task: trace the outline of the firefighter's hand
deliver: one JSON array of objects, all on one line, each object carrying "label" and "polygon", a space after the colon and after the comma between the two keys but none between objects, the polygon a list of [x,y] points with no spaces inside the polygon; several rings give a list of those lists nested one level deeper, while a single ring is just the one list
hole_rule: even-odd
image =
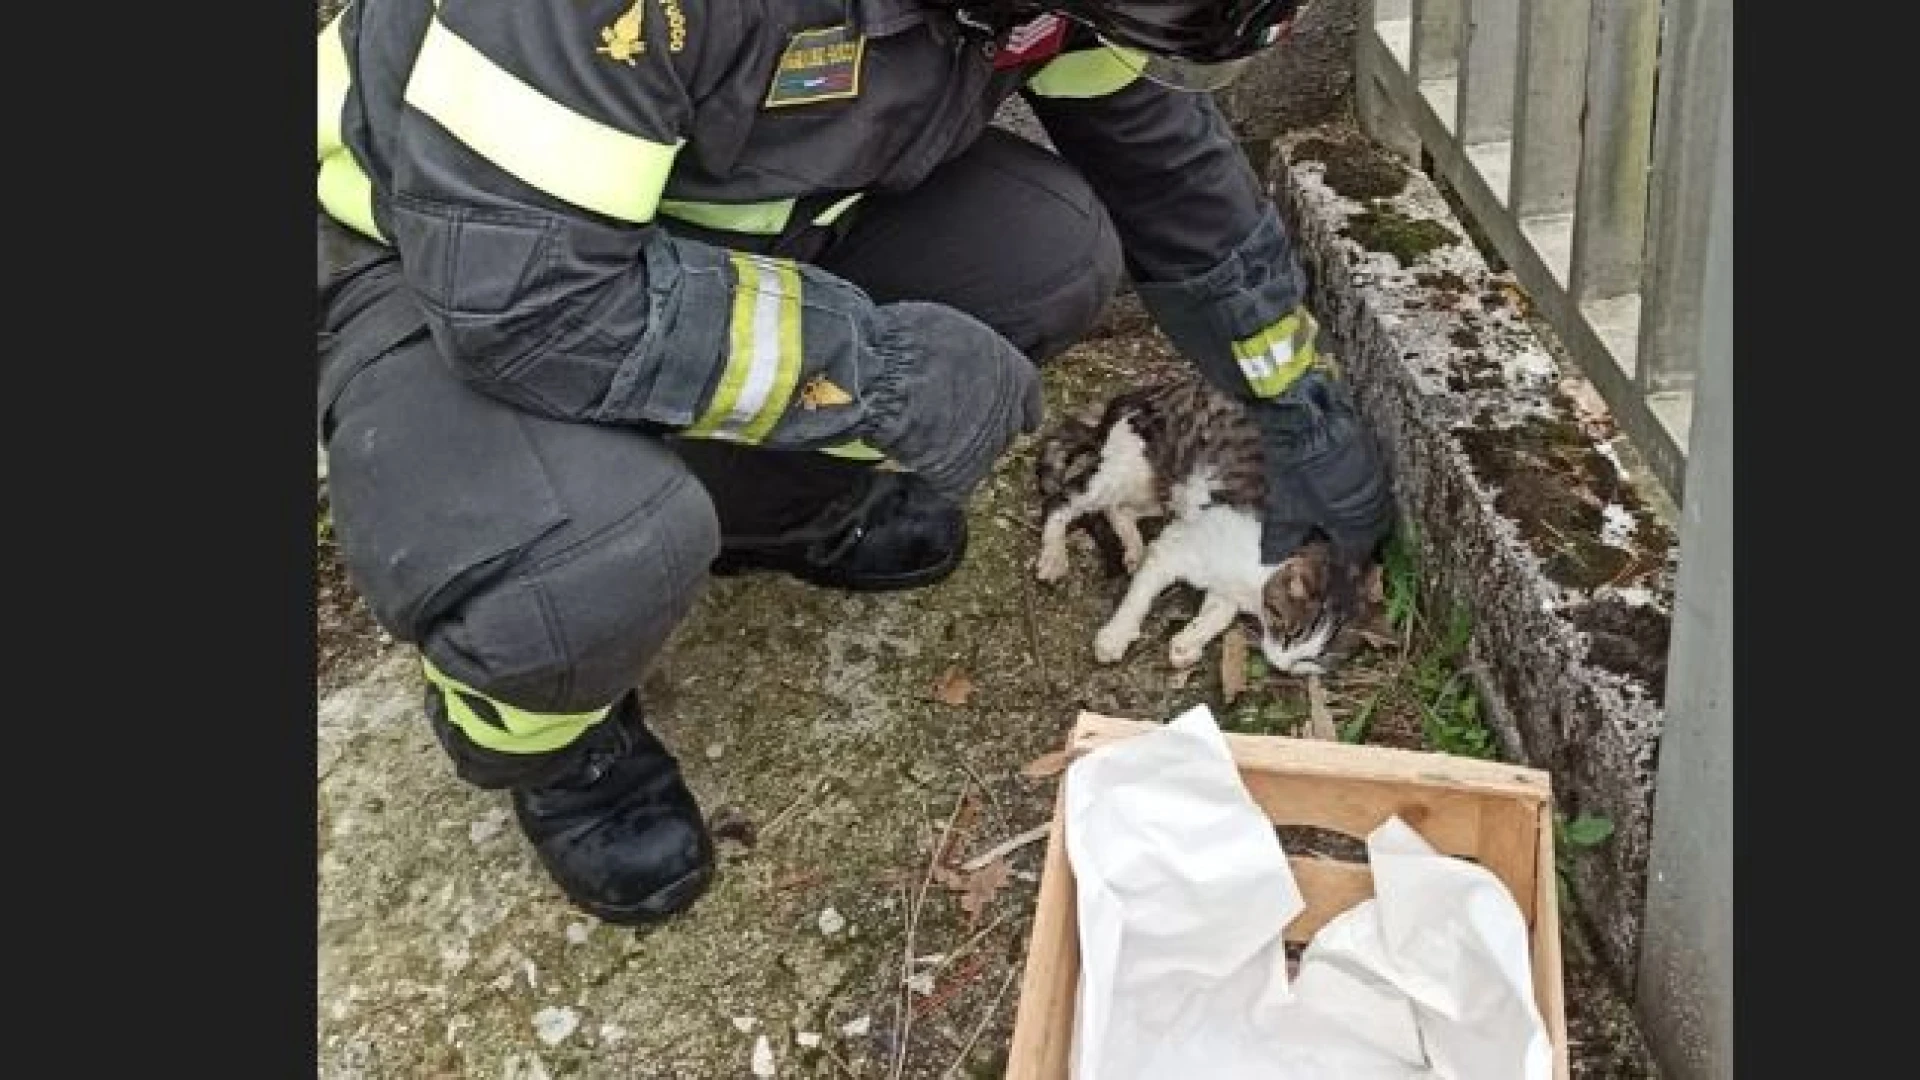
[{"label": "firefighter's hand", "polygon": [[1038,373],[1030,360],[997,332],[975,318],[949,306],[923,302],[896,302],[876,308],[866,360],[877,363],[878,370],[863,388],[868,410],[860,436],[953,501],[964,501],[1016,435],[1036,429],[1043,413]]},{"label": "firefighter's hand", "polygon": [[1377,442],[1340,382],[1321,370],[1311,369],[1276,397],[1249,406],[1263,434],[1266,492],[1261,561],[1276,565],[1302,545],[1316,527],[1325,533],[1338,553],[1358,563],[1372,557],[1391,529],[1395,515],[1390,486]]}]

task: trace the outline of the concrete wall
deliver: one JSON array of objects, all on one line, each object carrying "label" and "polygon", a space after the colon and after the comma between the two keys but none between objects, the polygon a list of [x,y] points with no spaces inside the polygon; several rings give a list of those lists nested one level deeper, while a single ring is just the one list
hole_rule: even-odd
[{"label": "concrete wall", "polygon": [[1275,197],[1293,230],[1314,288],[1311,301],[1370,421],[1385,444],[1400,506],[1415,528],[1430,612],[1463,602],[1475,620],[1469,657],[1505,756],[1551,770],[1560,812],[1604,816],[1615,825],[1613,836],[1592,851],[1567,853],[1573,890],[1619,986],[1633,986],[1638,958],[1655,754],[1659,739],[1675,544],[1659,514],[1639,498],[1618,444],[1618,431],[1592,386],[1553,356],[1534,331],[1510,273],[1492,273],[1434,183],[1348,126],[1288,134],[1270,170]]}]

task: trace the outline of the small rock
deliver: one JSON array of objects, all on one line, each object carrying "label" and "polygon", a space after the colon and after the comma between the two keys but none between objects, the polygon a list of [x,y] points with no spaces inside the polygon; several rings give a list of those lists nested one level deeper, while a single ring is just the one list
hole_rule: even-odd
[{"label": "small rock", "polygon": [[548,1046],[556,1045],[571,1035],[578,1026],[579,1018],[577,1011],[569,1007],[547,1006],[535,1013],[533,1020],[537,1036]]},{"label": "small rock", "polygon": [[725,745],[718,743],[711,743],[705,749],[705,753],[707,758],[712,761],[718,761],[722,759],[725,753]]},{"label": "small rock", "polygon": [[842,930],[846,925],[846,919],[832,907],[828,906],[821,911],[818,918],[818,927],[823,935],[831,936]]},{"label": "small rock", "polygon": [[628,1036],[627,1030],[617,1024],[605,1023],[600,1026],[598,1034],[601,1041],[609,1045],[620,1042]]},{"label": "small rock", "polygon": [[740,1016],[732,1018],[732,1023],[735,1028],[742,1033],[750,1033],[757,1023],[757,1018],[752,1016]]},{"label": "small rock", "polygon": [[751,1063],[751,1071],[755,1077],[769,1078],[776,1075],[774,1055],[767,1036],[763,1034],[758,1036],[752,1050]]},{"label": "small rock", "polygon": [[510,817],[510,811],[504,807],[499,807],[470,824],[469,833],[471,841],[476,845],[483,844],[501,832]]},{"label": "small rock", "polygon": [[859,1037],[867,1035],[871,1026],[871,1015],[864,1015],[841,1025],[840,1032],[847,1037]]},{"label": "small rock", "polygon": [[798,1045],[807,1048],[814,1048],[819,1046],[822,1038],[819,1033],[807,1032],[797,1032],[795,1038]]},{"label": "small rock", "polygon": [[450,944],[441,946],[440,959],[443,967],[452,972],[457,972],[466,967],[471,959],[471,950],[469,944],[462,940],[455,940]]},{"label": "small rock", "polygon": [[934,989],[934,978],[932,972],[924,972],[909,977],[906,981],[907,987],[913,992],[923,996],[931,995]]},{"label": "small rock", "polygon": [[590,923],[583,922],[569,924],[565,929],[565,936],[568,942],[574,944],[583,944],[588,940],[592,927]]}]

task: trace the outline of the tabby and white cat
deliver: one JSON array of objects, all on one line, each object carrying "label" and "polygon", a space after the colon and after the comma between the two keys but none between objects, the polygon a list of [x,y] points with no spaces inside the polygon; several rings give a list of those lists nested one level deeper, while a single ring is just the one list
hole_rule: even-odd
[{"label": "tabby and white cat", "polygon": [[[1133,576],[1125,597],[1094,640],[1096,660],[1117,663],[1138,635],[1157,596],[1183,581],[1204,593],[1200,610],[1172,639],[1168,657],[1175,667],[1187,667],[1244,612],[1261,624],[1261,652],[1274,670],[1295,675],[1322,674],[1385,629],[1380,563],[1359,566],[1333,559],[1324,539],[1311,542],[1276,566],[1260,561],[1261,507],[1265,488],[1260,434],[1237,401],[1216,390],[1197,374],[1118,394],[1096,421],[1069,417],[1043,436],[1037,450],[1036,479],[1045,512],[1036,575],[1041,581],[1057,581],[1068,571],[1067,533],[1075,526],[1089,528],[1104,552],[1117,547],[1119,560]],[[1168,519],[1150,545],[1141,536],[1139,521],[1160,516]]]}]

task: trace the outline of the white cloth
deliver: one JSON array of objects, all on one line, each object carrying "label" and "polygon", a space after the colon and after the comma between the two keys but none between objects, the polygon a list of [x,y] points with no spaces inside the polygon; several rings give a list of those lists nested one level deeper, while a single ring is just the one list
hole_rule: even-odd
[{"label": "white cloth", "polygon": [[1551,1047],[1533,999],[1527,927],[1503,884],[1481,866],[1438,854],[1397,817],[1384,822],[1366,840],[1377,894],[1327,923],[1309,944],[1291,986],[1286,971],[1282,930],[1305,906],[1272,825],[1247,793],[1209,710],[1200,705],[1160,729],[1092,751],[1070,766],[1065,777],[1065,837],[1076,880],[1081,969],[1073,1046],[1073,1080],[1376,1080],[1550,1080]]}]

